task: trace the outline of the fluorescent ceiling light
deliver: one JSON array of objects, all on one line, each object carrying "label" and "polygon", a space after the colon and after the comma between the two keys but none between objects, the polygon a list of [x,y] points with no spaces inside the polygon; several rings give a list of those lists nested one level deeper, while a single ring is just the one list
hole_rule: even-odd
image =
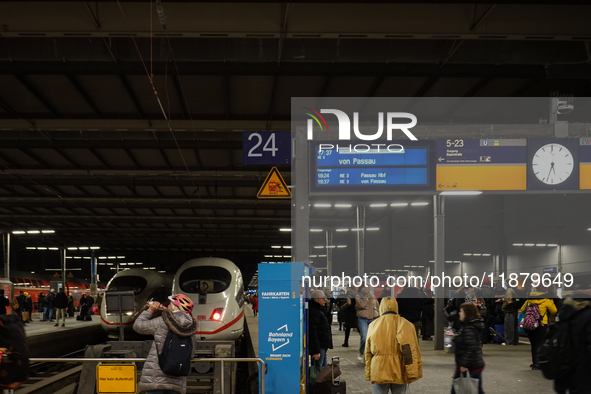
[{"label": "fluorescent ceiling light", "polygon": [[290,232],[293,230],[290,228],[280,228],[279,231],[284,232]]},{"label": "fluorescent ceiling light", "polygon": [[338,245],[337,248],[345,248],[348,246],[346,245]]},{"label": "fluorescent ceiling light", "polygon": [[117,257],[115,256],[109,256],[106,258],[110,259],[114,259]]},{"label": "fluorescent ceiling light", "polygon": [[379,227],[369,227],[371,228],[366,228],[367,231],[378,231],[379,229]]},{"label": "fluorescent ceiling light", "polygon": [[81,259],[81,256],[75,256],[72,258],[77,259]]},{"label": "fluorescent ceiling light", "polygon": [[424,266],[416,266],[419,268],[424,268]]},{"label": "fluorescent ceiling light", "polygon": [[532,243],[527,243],[523,245],[527,247],[532,247],[536,245]]},{"label": "fluorescent ceiling light", "polygon": [[270,258],[273,256],[271,255],[264,255],[265,258]]},{"label": "fluorescent ceiling light", "polygon": [[412,266],[408,265],[404,265],[404,268],[409,268]]},{"label": "fluorescent ceiling light", "polygon": [[486,254],[482,254],[483,257],[487,257],[491,256],[491,254],[487,253]]},{"label": "fluorescent ceiling light", "polygon": [[467,256],[472,256],[472,254],[470,253],[465,253],[462,255]]},{"label": "fluorescent ceiling light", "polygon": [[311,229],[308,231],[313,232],[321,232],[324,230],[320,229]]},{"label": "fluorescent ceiling light", "polygon": [[315,205],[314,203],[314,207],[323,208],[327,207],[331,207],[332,205],[333,204],[320,203],[316,203]]},{"label": "fluorescent ceiling light", "polygon": [[336,229],[336,232],[347,232],[350,230],[348,229]]},{"label": "fluorescent ceiling light", "polygon": [[327,257],[327,255],[318,255],[318,257]]},{"label": "fluorescent ceiling light", "polygon": [[31,230],[27,231],[27,234],[38,234],[41,232],[38,230]]},{"label": "fluorescent ceiling light", "polygon": [[453,263],[453,261],[445,261],[445,263]]},{"label": "fluorescent ceiling light", "polygon": [[36,247],[26,247],[27,250],[36,250]]},{"label": "fluorescent ceiling light", "polygon": [[[318,256],[316,255],[309,255],[310,258],[315,258]],[[266,255],[265,257],[267,257]]]},{"label": "fluorescent ceiling light", "polygon": [[286,246],[283,246],[284,249],[292,249],[292,246],[290,245]]},{"label": "fluorescent ceiling light", "polygon": [[332,245],[326,246],[327,250],[328,249],[336,248],[336,246]]},{"label": "fluorescent ceiling light", "polygon": [[93,246],[89,248],[92,250],[98,250],[101,248],[97,246]]},{"label": "fluorescent ceiling light", "polygon": [[277,258],[282,258],[283,255],[275,255],[272,257]]},{"label": "fluorescent ceiling light", "polygon": [[458,264],[462,262],[460,261],[454,261],[454,263]]},{"label": "fluorescent ceiling light", "polygon": [[37,247],[37,250],[47,250],[47,247]]},{"label": "fluorescent ceiling light", "polygon": [[409,267],[413,268],[417,268],[417,266],[416,265],[412,265]]},{"label": "fluorescent ceiling light", "polygon": [[536,244],[537,247],[546,247],[546,244],[540,243],[541,244]]},{"label": "fluorescent ceiling light", "polygon": [[451,190],[453,191],[443,191],[439,194],[442,195],[478,195],[482,194],[482,191],[457,191]]},{"label": "fluorescent ceiling light", "polygon": [[142,265],[144,263],[142,262],[137,262],[134,264],[138,265]]},{"label": "fluorescent ceiling light", "polygon": [[71,250],[76,250],[79,248],[75,247],[69,247],[66,249]]},{"label": "fluorescent ceiling light", "polygon": [[323,246],[314,246],[315,249],[322,249],[325,247]]},{"label": "fluorescent ceiling light", "polygon": [[373,204],[370,204],[370,207],[376,208],[381,207],[387,207],[388,204],[384,203],[377,203]]},{"label": "fluorescent ceiling light", "polygon": [[88,247],[84,247],[86,246],[82,247],[79,247],[79,250],[87,250],[90,248]]},{"label": "fluorescent ceiling light", "polygon": [[120,263],[120,265],[125,266],[128,264],[126,263]]},{"label": "fluorescent ceiling light", "polygon": [[105,256],[99,256],[98,259],[107,259],[107,257]]},{"label": "fluorescent ceiling light", "polygon": [[429,260],[429,263],[433,263],[436,261],[433,260]]},{"label": "fluorescent ceiling light", "polygon": [[11,232],[13,233],[11,234],[24,234],[27,232],[20,230],[16,230]]},{"label": "fluorescent ceiling light", "polygon": [[41,232],[44,234],[50,234],[55,233],[55,230],[42,230]]},{"label": "fluorescent ceiling light", "polygon": [[335,204],[335,207],[338,208],[348,208],[352,207],[352,204]]},{"label": "fluorescent ceiling light", "polygon": [[427,202],[414,202],[410,204],[412,205],[410,206],[425,206],[430,204]]},{"label": "fluorescent ceiling light", "polygon": [[472,255],[478,257],[482,255],[481,253],[475,253]]},{"label": "fluorescent ceiling light", "polygon": [[404,207],[408,206],[408,203],[404,202],[398,202],[394,203],[392,203],[391,202],[390,207]]},{"label": "fluorescent ceiling light", "polygon": [[291,255],[284,255],[283,258],[291,258]]},{"label": "fluorescent ceiling light", "polygon": [[52,250],[59,250],[59,248],[55,247],[50,247],[47,249]]},{"label": "fluorescent ceiling light", "polygon": [[351,231],[361,231],[364,229],[358,228],[352,228]]},{"label": "fluorescent ceiling light", "polygon": [[557,244],[547,244],[548,247],[556,247],[559,245]]},{"label": "fluorescent ceiling light", "polygon": [[272,246],[270,247],[276,249],[283,248],[281,246]]},{"label": "fluorescent ceiling light", "polygon": [[124,256],[117,256],[118,259],[123,259],[126,257]]},{"label": "fluorescent ceiling light", "polygon": [[513,243],[513,247],[514,246],[520,247],[524,245],[523,243]]}]

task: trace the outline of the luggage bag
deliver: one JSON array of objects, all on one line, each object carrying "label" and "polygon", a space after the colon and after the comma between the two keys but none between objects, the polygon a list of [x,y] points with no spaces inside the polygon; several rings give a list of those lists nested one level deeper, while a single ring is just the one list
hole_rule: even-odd
[{"label": "luggage bag", "polygon": [[346,394],[346,382],[340,378],[340,376],[334,377],[334,368],[339,365],[339,357],[332,357],[331,367],[332,371],[332,375],[330,380],[322,382],[317,382],[315,386],[315,394]]}]

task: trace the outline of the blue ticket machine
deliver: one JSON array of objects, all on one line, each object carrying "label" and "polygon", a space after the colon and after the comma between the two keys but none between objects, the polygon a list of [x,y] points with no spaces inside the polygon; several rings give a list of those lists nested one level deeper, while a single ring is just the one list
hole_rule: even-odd
[{"label": "blue ticket machine", "polygon": [[303,322],[304,310],[304,296],[301,282],[308,269],[304,263],[284,263],[280,264],[258,264],[259,315],[259,356],[267,363],[266,385],[265,394],[300,394],[305,383],[306,364],[304,354],[304,326]]}]

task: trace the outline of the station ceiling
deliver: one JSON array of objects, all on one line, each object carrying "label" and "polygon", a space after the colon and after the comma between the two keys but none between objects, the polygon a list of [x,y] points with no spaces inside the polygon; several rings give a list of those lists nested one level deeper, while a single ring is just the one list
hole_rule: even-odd
[{"label": "station ceiling", "polygon": [[[106,251],[164,256],[174,263],[197,254],[221,255],[256,262],[275,244],[290,245],[290,234],[278,229],[290,226],[290,201],[258,201],[255,196],[270,167],[244,165],[242,157],[242,131],[289,130],[291,97],[546,97],[557,93],[583,97],[591,95],[591,37],[589,1],[499,2],[489,5],[442,1],[407,4],[400,2],[241,2],[163,1],[160,15],[155,2],[137,1],[21,1],[0,2],[0,228],[6,230],[38,228],[56,229],[51,242],[62,245],[96,244]],[[290,185],[289,165],[279,168]],[[47,238],[32,238],[26,244],[47,243]]]}]

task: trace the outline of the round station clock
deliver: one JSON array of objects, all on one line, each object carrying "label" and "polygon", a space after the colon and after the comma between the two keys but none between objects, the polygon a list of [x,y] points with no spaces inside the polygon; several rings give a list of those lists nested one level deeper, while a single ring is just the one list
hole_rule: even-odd
[{"label": "round station clock", "polygon": [[536,177],[545,184],[550,185],[557,185],[562,183],[568,179],[573,172],[574,168],[575,160],[570,150],[561,144],[555,143],[548,143],[537,150],[532,159],[532,169]]}]

